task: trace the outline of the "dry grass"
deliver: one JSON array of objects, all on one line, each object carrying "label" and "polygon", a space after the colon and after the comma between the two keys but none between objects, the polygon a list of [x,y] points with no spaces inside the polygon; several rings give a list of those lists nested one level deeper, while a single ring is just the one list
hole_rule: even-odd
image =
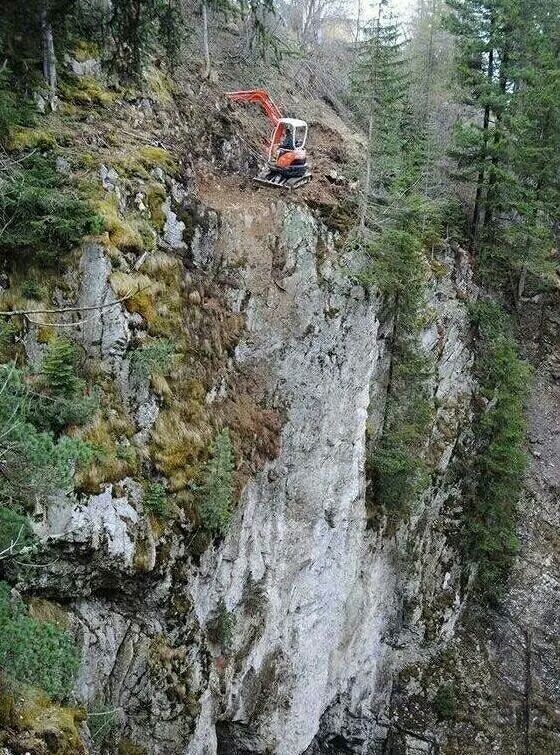
[{"label": "dry grass", "polygon": [[156,298],[162,291],[162,286],[150,278],[146,275],[138,273],[127,273],[119,271],[114,271],[110,277],[110,283],[118,298],[127,297],[124,303],[129,312],[139,313],[149,324],[157,318]]},{"label": "dry grass", "polygon": [[76,485],[78,489],[90,494],[95,494],[99,493],[103,484],[111,482],[117,482],[128,476],[133,476],[139,472],[139,462],[137,450],[132,445],[126,446],[119,444],[117,438],[122,435],[123,425],[130,435],[134,430],[133,426],[115,415],[112,421],[100,418],[84,433],[84,439],[94,447],[97,457],[93,463],[76,475]]},{"label": "dry grass", "polygon": [[111,243],[116,247],[122,251],[131,251],[136,253],[140,253],[144,250],[145,244],[143,237],[138,228],[119,214],[116,197],[112,195],[105,199],[92,201],[92,207],[102,218]]}]

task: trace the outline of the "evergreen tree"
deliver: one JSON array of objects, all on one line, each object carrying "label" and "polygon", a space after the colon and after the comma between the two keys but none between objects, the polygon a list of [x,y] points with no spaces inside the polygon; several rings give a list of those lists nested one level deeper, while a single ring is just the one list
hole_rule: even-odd
[{"label": "evergreen tree", "polygon": [[518,300],[523,290],[527,271],[545,277],[551,273],[550,252],[553,246],[552,231],[558,199],[560,102],[559,66],[558,62],[560,10],[558,0],[544,5],[536,0],[449,0],[453,11],[448,24],[458,40],[457,68],[467,104],[474,108],[477,117],[465,116],[457,130],[453,154],[456,160],[460,180],[475,184],[471,229],[471,248],[478,253],[483,270],[492,276],[493,283],[511,282],[513,295]]},{"label": "evergreen tree", "polygon": [[57,55],[60,59],[66,45],[77,0],[30,0],[26,4],[16,0],[4,0],[0,17],[0,47],[3,59],[16,75],[16,81],[32,83],[34,78],[37,82],[41,73],[46,85],[51,106],[55,107],[57,79]]},{"label": "evergreen tree", "polygon": [[367,123],[368,141],[360,221],[361,229],[365,228],[368,217],[368,209],[373,196],[382,198],[388,194],[394,181],[402,145],[401,122],[402,106],[406,89],[406,74],[403,55],[403,45],[398,24],[390,17],[385,18],[383,11],[385,3],[380,0],[377,16],[365,29],[363,42],[359,45],[357,62],[352,75],[352,94],[358,110]]},{"label": "evergreen tree", "polygon": [[510,118],[518,92],[518,76],[522,45],[522,6],[525,0],[449,0],[453,11],[447,24],[457,38],[458,55],[457,68],[466,103],[474,108],[477,118],[466,117],[458,128],[454,154],[459,170],[459,177],[468,180],[475,178],[476,186],[471,225],[471,248],[478,251],[485,232],[485,242],[495,243],[493,219],[503,213],[508,185],[515,181],[509,161],[512,143]]},{"label": "evergreen tree", "polygon": [[109,30],[112,38],[114,51],[111,60],[112,66],[122,77],[141,80],[143,66],[149,55],[154,52],[158,44],[162,44],[167,54],[170,69],[175,66],[181,43],[183,25],[182,8],[179,0],[113,0],[109,23]]}]

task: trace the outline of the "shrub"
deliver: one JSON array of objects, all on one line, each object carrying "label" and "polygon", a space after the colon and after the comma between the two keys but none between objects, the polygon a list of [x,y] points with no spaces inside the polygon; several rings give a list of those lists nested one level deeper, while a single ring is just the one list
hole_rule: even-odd
[{"label": "shrub", "polygon": [[77,357],[76,348],[72,342],[64,338],[57,338],[50,343],[42,365],[42,374],[45,376],[47,385],[54,395],[60,395],[68,397],[73,397],[78,391],[79,381],[76,375],[76,361]]},{"label": "shrub", "polygon": [[32,685],[41,688],[51,697],[57,699],[64,699],[71,690],[74,676],[78,666],[78,657],[75,645],[69,633],[51,623],[39,621],[29,616],[21,599],[11,596],[9,584],[0,581],[0,667],[6,675],[15,681]]},{"label": "shrub", "polygon": [[104,228],[100,218],[81,197],[79,193],[68,185],[68,181],[57,173],[51,159],[35,154],[29,156],[15,167],[0,174],[0,221],[4,229],[0,242],[0,251],[5,254],[27,252],[38,256],[41,261],[51,263],[56,261],[60,255],[75,246],[87,235],[100,233]]},{"label": "shrub", "polygon": [[167,498],[164,486],[160,483],[154,483],[150,482],[145,485],[142,501],[145,510],[159,517],[164,517],[167,513]]},{"label": "shrub", "polygon": [[224,651],[228,651],[231,647],[235,625],[235,618],[233,614],[227,610],[223,597],[219,602],[217,608],[217,612],[214,618],[209,623],[208,628],[210,639],[221,646]]},{"label": "shrub", "polygon": [[13,83],[10,79],[10,74],[8,70],[4,70],[0,72],[0,145],[5,147],[10,133],[10,129],[14,126],[21,126],[30,123],[33,117],[34,112],[31,104],[25,100],[14,91]]},{"label": "shrub", "polygon": [[435,714],[440,721],[447,721],[454,718],[456,710],[456,698],[454,686],[451,684],[444,684],[439,687],[432,702],[432,706]]},{"label": "shrub", "polygon": [[90,731],[92,739],[96,747],[101,750],[109,744],[117,728],[117,709],[104,705],[98,705],[92,710],[88,712],[88,727]]},{"label": "shrub", "polygon": [[21,289],[22,294],[25,298],[39,300],[45,297],[45,292],[43,288],[36,280],[31,279],[27,279],[22,282]]},{"label": "shrub", "polygon": [[226,533],[231,517],[231,509],[233,489],[233,473],[234,469],[233,452],[229,432],[226,428],[216,436],[213,446],[211,456],[206,468],[204,480],[200,493],[198,512],[202,526],[209,532],[213,534],[222,535]]},{"label": "shrub", "polygon": [[154,339],[151,343],[133,352],[131,358],[131,363],[132,369],[135,375],[145,378],[155,374],[164,375],[168,374],[173,365],[174,357],[174,345],[167,339]]},{"label": "shrub", "polygon": [[29,403],[29,417],[38,428],[58,432],[68,425],[83,425],[97,409],[98,401],[97,393],[91,396],[84,395],[85,387],[84,381],[79,379],[76,373],[77,354],[75,345],[71,341],[58,337],[50,343],[41,367],[44,391],[33,395],[34,400]]},{"label": "shrub", "polygon": [[0,384],[3,388],[0,397],[0,455],[3,465],[3,473],[0,477],[0,503],[26,508],[30,503],[50,495],[59,490],[69,490],[72,486],[72,476],[77,463],[87,463],[92,457],[91,448],[81,441],[67,436],[57,439],[52,432],[36,426],[35,421],[44,420],[43,413],[46,402],[42,395],[29,390],[24,373],[13,365],[0,365]]},{"label": "shrub", "polygon": [[[16,555],[20,553],[22,549],[32,545],[34,538],[28,518],[14,510],[5,506],[0,506],[0,558],[7,558],[12,555]],[[13,554],[9,551],[13,545]]]}]

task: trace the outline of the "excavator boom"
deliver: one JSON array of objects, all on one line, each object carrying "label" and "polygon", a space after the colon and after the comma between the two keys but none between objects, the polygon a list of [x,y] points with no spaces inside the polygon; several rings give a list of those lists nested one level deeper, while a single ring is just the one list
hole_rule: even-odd
[{"label": "excavator boom", "polygon": [[273,127],[272,134],[268,145],[267,166],[263,173],[253,179],[256,184],[286,189],[294,189],[304,185],[311,180],[311,174],[308,169],[307,159],[305,149],[308,128],[306,122],[293,118],[284,118],[279,108],[273,101],[267,91],[263,89],[229,91],[225,95],[233,101],[259,104],[265,112]]},{"label": "excavator boom", "polygon": [[247,90],[228,92],[225,95],[234,101],[254,103],[259,103],[272,123],[275,128],[282,117],[282,113],[270,97],[267,91],[262,89],[256,89],[254,90]]}]

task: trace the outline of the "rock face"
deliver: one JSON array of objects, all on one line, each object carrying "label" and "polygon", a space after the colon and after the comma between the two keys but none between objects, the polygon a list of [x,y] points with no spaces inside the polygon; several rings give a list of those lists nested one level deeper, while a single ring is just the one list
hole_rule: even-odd
[{"label": "rock face", "polygon": [[[257,218],[251,211],[221,210],[222,231],[215,252],[227,263],[235,260],[238,247],[252,250],[240,273],[241,299],[246,307],[248,334],[235,356],[242,363],[266,370],[269,392],[285,410],[281,455],[247,485],[235,521],[222,547],[206,553],[189,587],[198,619],[203,626],[222,608],[230,613],[235,631],[225,664],[214,647],[215,668],[209,679],[219,752],[271,752],[288,755],[305,752],[321,730],[316,746],[339,733],[347,720],[361,721],[354,739],[362,748],[386,737],[388,728],[379,723],[391,692],[391,670],[419,652],[428,630],[420,617],[434,607],[431,630],[435,645],[451,635],[461,605],[455,556],[436,526],[443,502],[458,493],[444,479],[455,447],[468,421],[472,382],[469,371],[472,360],[467,344],[468,320],[463,300],[471,277],[464,257],[445,259],[443,276],[434,282],[428,306],[433,307],[434,321],[422,340],[435,365],[433,389],[438,405],[431,443],[436,458],[437,479],[410,523],[388,540],[366,528],[364,457],[369,408],[371,425],[382,413],[382,407],[370,400],[386,382],[386,347],[378,300],[366,298],[334,262],[334,251],[326,233],[303,208],[279,202]],[[188,752],[214,752],[214,734],[207,715],[199,720],[197,735]],[[417,605],[407,622],[402,620],[403,603]],[[434,608],[443,595],[445,608]],[[259,221],[270,233],[259,233]],[[405,565],[405,552],[415,556]]]},{"label": "rock face", "polygon": [[104,248],[99,244],[91,243],[85,245],[80,265],[82,274],[80,292],[77,303],[84,313],[84,321],[82,327],[82,342],[87,352],[110,362],[122,357],[128,345],[130,337],[126,314],[122,307],[116,305],[116,296],[109,282],[111,267]]},{"label": "rock face", "polygon": [[[462,606],[457,557],[439,526],[442,510],[459,495],[448,475],[456,447],[468,434],[472,380],[465,298],[473,295],[466,257],[448,250],[432,279],[425,309],[431,314],[420,344],[434,367],[431,388],[436,409],[429,445],[433,483],[408,520],[390,533],[367,524],[365,462],[366,438],[380,433],[390,363],[390,325],[381,300],[355,283],[350,270],[361,261],[340,258],[331,234],[305,206],[279,200],[268,203],[219,191],[197,197],[202,224],[193,228],[187,262],[201,275],[226,274],[225,292],[233,310],[245,316],[246,330],[232,357],[239,372],[258,376],[268,402],[284,416],[280,454],[246,484],[225,541],[207,549],[197,564],[186,555],[185,536],[176,529],[160,542],[141,506],[141,495],[131,480],[72,505],[51,506],[37,527],[65,559],[37,579],[40,589],[55,595],[74,589],[69,611],[82,639],[83,660],[76,687],[77,699],[91,708],[100,699],[117,710],[120,730],[134,742],[146,742],[152,755],[204,755],[271,752],[280,755],[327,752],[339,741],[351,752],[367,752],[390,736],[389,715],[393,679],[400,669],[421,657],[429,657],[451,637]],[[106,305],[81,326],[80,337],[87,352],[103,360],[120,383],[127,383],[141,406],[151,400],[154,416],[147,422],[139,409],[135,421],[145,442],[158,409],[146,386],[135,387],[128,374],[129,318],[108,284],[112,268],[101,245],[87,244],[82,257],[79,307]],[[184,251],[183,223],[174,223],[173,247]],[[193,198],[174,192],[176,206]],[[167,232],[174,217],[167,200]],[[163,541],[166,559],[157,558]],[[180,615],[171,607],[185,605]],[[215,390],[228,393],[226,383]]]},{"label": "rock face", "polygon": [[[218,705],[220,717],[226,719],[218,736],[222,746],[283,753],[303,752],[317,731],[320,715],[347,681],[347,655],[361,655],[364,673],[374,680],[378,670],[380,637],[385,619],[384,604],[391,600],[392,568],[384,553],[377,554],[371,563],[365,525],[364,492],[365,431],[371,374],[376,360],[377,302],[366,300],[363,290],[332,269],[329,259],[320,268],[316,256],[320,230],[310,215],[299,207],[278,204],[271,227],[280,229],[273,245],[255,250],[242,274],[243,296],[247,308],[248,336],[235,355],[241,363],[267,366],[268,391],[282,404],[285,414],[281,454],[245,490],[239,514],[223,546],[206,554],[191,589],[199,622],[206,623],[221,601],[233,615],[235,631],[231,662],[222,671],[228,691]],[[225,213],[222,217],[231,237],[245,249],[244,236],[253,232],[254,219]],[[361,571],[365,561],[369,562],[368,574]],[[264,276],[265,270],[273,271],[274,278]]]}]

